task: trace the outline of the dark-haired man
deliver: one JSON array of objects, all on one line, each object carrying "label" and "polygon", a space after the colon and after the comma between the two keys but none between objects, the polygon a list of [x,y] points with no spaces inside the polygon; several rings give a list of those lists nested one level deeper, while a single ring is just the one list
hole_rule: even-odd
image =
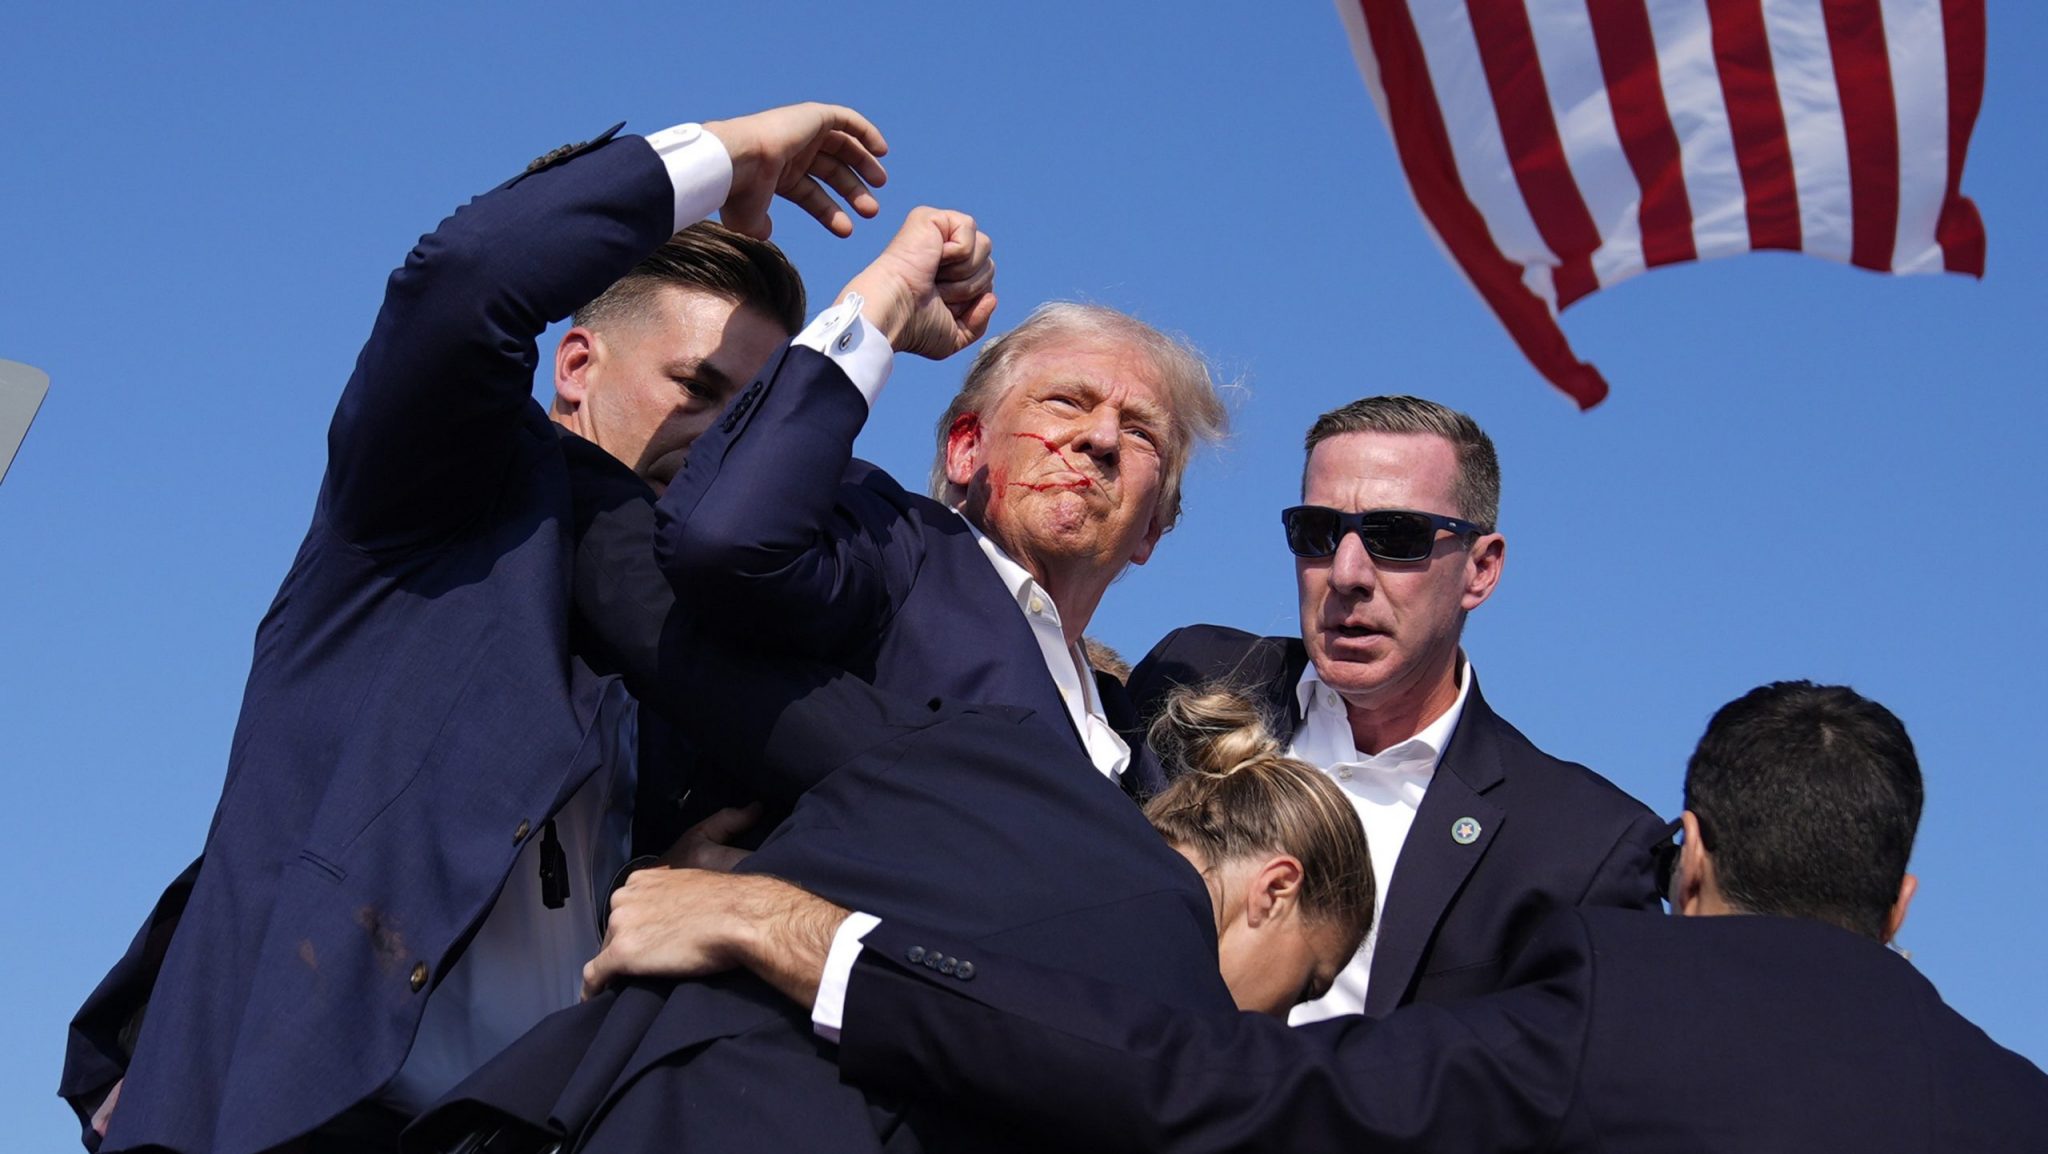
[{"label": "dark-haired man", "polygon": [[1399,1005],[1489,992],[1547,911],[1558,905],[1656,909],[1647,853],[1663,826],[1647,808],[1585,767],[1550,757],[1490,709],[1460,643],[1465,619],[1492,595],[1505,565],[1505,539],[1498,530],[1500,470],[1491,438],[1468,416],[1419,397],[1379,395],[1321,415],[1307,433],[1302,504],[1283,513],[1287,545],[1296,558],[1300,636],[1264,637],[1206,624],[1175,631],[1156,646],[1129,679],[1139,713],[1149,718],[1175,685],[1225,680],[1259,699],[1291,754],[1324,770],[1344,790],[1364,824],[1380,883],[1376,929],[1327,995],[1295,1010],[1296,1023],[1352,1012],[1381,1015]]},{"label": "dark-haired man", "polygon": [[[2048,1127],[2048,1076],[1950,1009],[1904,957],[1886,949],[1916,889],[1906,869],[1921,806],[1921,776],[1906,730],[1889,711],[1844,687],[1788,682],[1760,687],[1717,712],[1689,764],[1671,899],[1680,918],[1633,911],[1565,909],[1551,915],[1510,969],[1507,989],[1482,998],[1401,1008],[1380,1021],[1350,1016],[1290,1029],[1256,1015],[1218,1015],[1134,1002],[1123,990],[1007,959],[947,931],[865,920],[771,879],[692,873],[697,924],[671,935],[675,971],[702,972],[743,963],[813,1010],[820,1032],[836,1030],[842,1074],[869,1092],[972,1105],[1080,1148],[1203,1152],[1342,1148],[1375,1151],[1719,1152],[1853,1150],[1866,1154],[2035,1151]],[[922,963],[935,955],[953,963],[945,973]]]},{"label": "dark-haired man", "polygon": [[[884,141],[850,109],[816,104],[560,148],[443,222],[398,269],[330,427],[328,465],[309,533],[262,626],[224,788],[200,863],[168,893],[129,953],[75,1019],[62,1091],[110,1150],[392,1149],[404,1120],[546,1014],[574,1001],[615,866],[673,833],[634,813],[634,799],[663,792],[655,718],[641,713],[613,673],[647,666],[670,594],[651,564],[652,498],[732,392],[759,372],[874,380],[900,332],[861,327],[860,349],[841,348],[849,317],[829,317],[790,340],[804,315],[801,280],[765,238],[767,205],[780,193],[843,236],[852,222],[825,189],[871,217]],[[531,398],[541,331],[581,307],[556,357],[553,421]],[[941,260],[935,243],[922,250],[927,299]],[[646,581],[607,562],[637,553]],[[717,209],[732,231],[695,224]]]}]

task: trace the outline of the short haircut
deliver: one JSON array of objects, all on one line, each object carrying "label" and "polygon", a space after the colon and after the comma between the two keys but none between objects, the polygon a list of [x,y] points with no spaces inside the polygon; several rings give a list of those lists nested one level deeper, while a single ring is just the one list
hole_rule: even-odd
[{"label": "short haircut", "polygon": [[1756,688],[1716,712],[1687,767],[1684,804],[1698,819],[1703,848],[1711,852],[1720,889],[1731,903],[1751,913],[1811,918],[1883,941],[1908,863],[1923,802],[1922,779],[1913,746],[1902,723],[1889,711],[1846,687],[1789,680]]},{"label": "short haircut", "polygon": [[1252,697],[1221,686],[1182,686],[1169,695],[1147,738],[1174,780],[1144,806],[1146,818],[1176,848],[1195,851],[1206,868],[1220,868],[1231,861],[1277,853],[1291,853],[1302,865],[1300,908],[1306,918],[1341,929],[1350,943],[1345,953],[1355,952],[1372,926],[1376,884],[1367,839],[1354,806],[1328,776],[1303,761],[1285,756],[1285,744],[1272,734]]},{"label": "short haircut", "polygon": [[1500,469],[1495,448],[1490,438],[1470,416],[1432,401],[1404,395],[1366,397],[1319,416],[1307,433],[1304,446],[1306,456],[1325,440],[1351,433],[1425,434],[1441,437],[1453,446],[1458,470],[1452,496],[1456,515],[1491,532],[1498,524],[1501,487]]},{"label": "short haircut", "polygon": [[794,336],[804,325],[807,306],[804,284],[796,269],[778,247],[705,220],[675,234],[592,301],[573,313],[573,324],[596,329],[642,316],[661,288],[669,285],[709,292],[744,307],[753,308]]},{"label": "short haircut", "polygon": [[937,451],[931,477],[931,496],[952,508],[966,499],[966,487],[953,484],[947,478],[947,447],[954,424],[966,413],[985,418],[1013,384],[1016,367],[1035,350],[1064,341],[1127,345],[1147,355],[1159,377],[1170,425],[1168,443],[1162,447],[1162,483],[1158,509],[1161,527],[1170,529],[1180,516],[1181,478],[1186,464],[1197,444],[1220,440],[1227,428],[1228,415],[1202,355],[1183,337],[1162,332],[1124,313],[1103,306],[1064,301],[1042,303],[1016,328],[984,346],[972,363],[960,389],[937,424]]}]

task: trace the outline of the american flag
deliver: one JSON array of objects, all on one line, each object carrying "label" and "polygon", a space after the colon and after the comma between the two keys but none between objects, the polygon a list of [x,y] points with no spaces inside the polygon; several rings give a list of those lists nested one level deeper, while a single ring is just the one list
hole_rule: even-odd
[{"label": "american flag", "polygon": [[1985,236],[1977,209],[1959,190],[1965,152],[1982,97],[1986,34],[1984,0],[1336,0],[1361,68],[1427,224],[1543,375],[1585,409],[1606,397],[1606,381],[1573,353],[1557,323],[1557,312],[1595,291],[1656,266],[1762,249],[1796,250],[1887,273],[1983,272]]}]

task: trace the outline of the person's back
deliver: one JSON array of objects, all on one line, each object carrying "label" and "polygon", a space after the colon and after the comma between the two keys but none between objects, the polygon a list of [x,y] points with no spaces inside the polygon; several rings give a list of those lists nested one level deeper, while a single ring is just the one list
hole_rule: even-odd
[{"label": "person's back", "polygon": [[1553,1149],[1612,1152],[1763,1151],[2015,1151],[2040,1149],[2048,1132],[2048,1077],[1954,1011],[1907,959],[1865,937],[1808,919],[1762,916],[1675,918],[1625,911],[1577,910],[1591,952],[1590,997],[1575,1105]]}]

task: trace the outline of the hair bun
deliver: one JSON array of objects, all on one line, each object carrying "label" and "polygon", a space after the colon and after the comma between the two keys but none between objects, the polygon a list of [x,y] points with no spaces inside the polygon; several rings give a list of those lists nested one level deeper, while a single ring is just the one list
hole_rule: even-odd
[{"label": "hair bun", "polygon": [[1148,740],[1171,778],[1190,773],[1218,777],[1228,776],[1247,764],[1283,752],[1257,705],[1247,695],[1214,686],[1182,686],[1171,693],[1149,730]]}]

